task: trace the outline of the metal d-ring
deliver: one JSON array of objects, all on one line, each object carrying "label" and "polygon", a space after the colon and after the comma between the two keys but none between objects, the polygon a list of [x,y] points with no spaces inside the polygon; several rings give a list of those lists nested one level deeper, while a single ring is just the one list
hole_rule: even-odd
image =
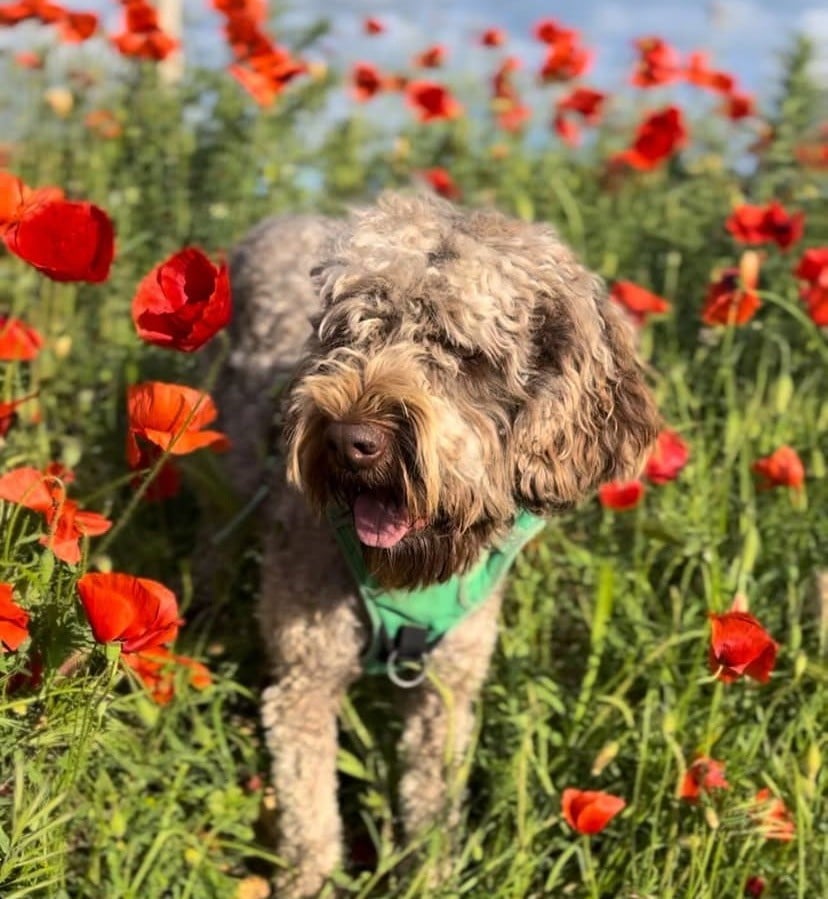
[{"label": "metal d-ring", "polygon": [[[386,666],[387,674],[392,683],[404,689],[410,689],[420,685],[425,680],[427,673],[427,655],[423,655],[418,659],[399,659],[398,651],[394,648],[389,655]],[[403,677],[400,672],[416,665],[412,678]]]}]

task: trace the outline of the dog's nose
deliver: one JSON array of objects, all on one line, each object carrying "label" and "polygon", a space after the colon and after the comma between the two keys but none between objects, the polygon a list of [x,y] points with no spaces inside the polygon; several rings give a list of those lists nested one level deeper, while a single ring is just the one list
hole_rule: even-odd
[{"label": "dog's nose", "polygon": [[386,432],[376,425],[361,423],[351,423],[337,421],[327,424],[326,437],[328,447],[340,463],[352,468],[369,468],[377,464],[384,455],[388,441]]}]

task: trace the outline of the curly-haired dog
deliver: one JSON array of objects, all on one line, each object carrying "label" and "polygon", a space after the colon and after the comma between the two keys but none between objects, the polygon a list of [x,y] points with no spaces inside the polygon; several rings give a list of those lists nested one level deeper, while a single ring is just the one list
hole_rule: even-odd
[{"label": "curly-haired dog", "polygon": [[341,828],[336,801],[337,714],[344,692],[364,668],[387,671],[392,679],[419,683],[409,690],[400,748],[405,768],[399,788],[404,829],[412,835],[457,809],[452,777],[472,734],[473,708],[494,647],[503,576],[521,544],[537,531],[541,516],[572,505],[600,482],[635,475],[657,432],[657,416],[626,329],[598,278],[585,269],[549,227],[518,222],[492,211],[463,211],[435,198],[389,194],[344,222],[308,217],[272,218],[253,230],[235,252],[231,265],[236,310],[234,350],[219,385],[219,400],[234,447],[236,487],[249,495],[261,484],[266,455],[273,451],[272,426],[276,392],[282,393],[283,448],[264,513],[261,623],[272,661],[273,684],[265,691],[262,711],[277,798],[279,851],[290,867],[282,874],[280,897],[313,895],[341,860]]}]

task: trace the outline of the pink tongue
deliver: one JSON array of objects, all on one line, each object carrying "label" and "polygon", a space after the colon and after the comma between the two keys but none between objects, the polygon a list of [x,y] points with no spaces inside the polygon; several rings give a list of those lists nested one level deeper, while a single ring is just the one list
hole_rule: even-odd
[{"label": "pink tongue", "polygon": [[354,525],[359,539],[363,544],[373,547],[384,548],[394,547],[407,533],[412,526],[407,512],[403,507],[384,502],[367,494],[361,494],[356,499],[353,506]]}]

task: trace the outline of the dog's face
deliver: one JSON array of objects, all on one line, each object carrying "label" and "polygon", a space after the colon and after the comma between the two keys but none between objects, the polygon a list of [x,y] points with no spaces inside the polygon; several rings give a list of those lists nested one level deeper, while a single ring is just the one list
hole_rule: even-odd
[{"label": "dog's face", "polygon": [[573,505],[601,481],[635,476],[657,432],[658,419],[620,316],[608,303],[599,281],[582,267],[549,228],[516,222],[493,212],[466,213],[434,198],[387,195],[371,210],[358,214],[326,260],[313,273],[323,303],[304,357],[286,396],[286,432],[289,477],[321,512],[334,504],[350,508],[368,569],[386,587],[410,587],[444,579],[472,564],[483,545],[506,531],[519,508],[546,513]]}]

